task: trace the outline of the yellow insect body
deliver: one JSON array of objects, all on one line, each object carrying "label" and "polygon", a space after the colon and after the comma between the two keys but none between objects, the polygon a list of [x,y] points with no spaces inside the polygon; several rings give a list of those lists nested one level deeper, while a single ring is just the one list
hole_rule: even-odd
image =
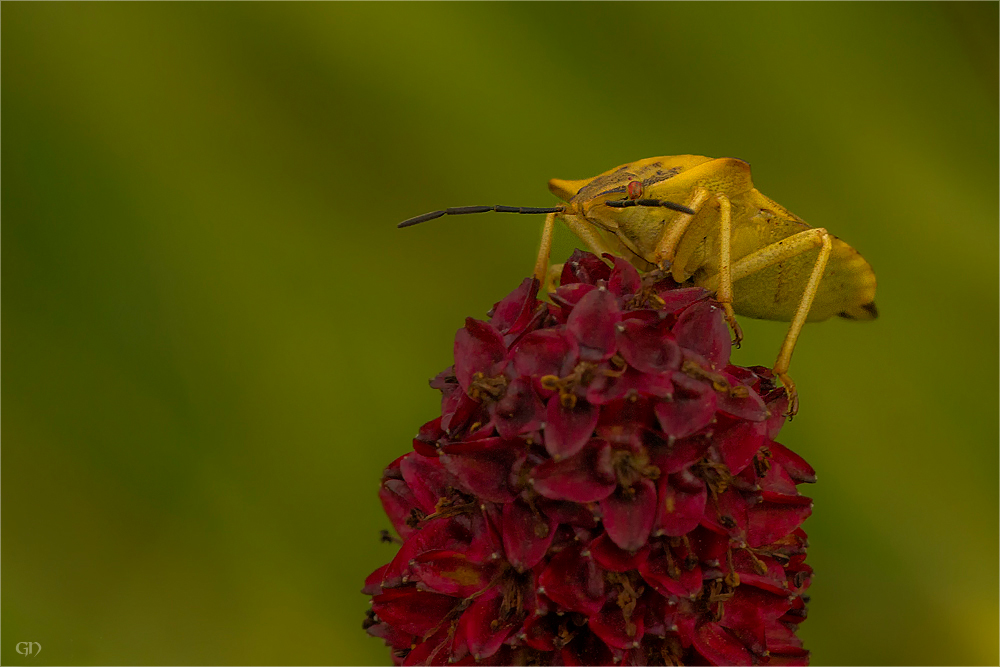
[{"label": "yellow insect body", "polygon": [[620,166],[592,178],[580,180],[551,179],[549,189],[566,203],[552,208],[521,208],[505,206],[471,206],[433,212],[399,223],[403,227],[445,215],[486,212],[548,213],[534,274],[543,282],[547,276],[554,223],[559,218],[596,254],[612,252],[628,257],[639,269],[668,269],[679,283],[687,281],[714,291],[738,342],[743,337],[733,312],[750,317],[791,322],[773,370],[788,390],[790,415],[797,410],[797,390],[787,372],[796,340],[805,322],[824,320],[836,315],[849,319],[868,320],[878,317],[874,302],[876,280],[870,265],[852,248],[821,228],[814,228],[754,188],[748,163],[738,159],[686,155],[649,158]]},{"label": "yellow insect body", "polygon": [[[554,179],[548,183],[551,191],[570,205],[564,215],[577,215],[617,238],[604,238],[613,247],[618,240],[641,268],[652,268],[670,260],[671,275],[680,282],[690,279],[696,285],[717,289],[719,268],[719,204],[714,202],[699,209],[672,251],[657,252],[661,240],[684,214],[670,210],[644,207],[610,208],[604,202],[623,198],[629,181],[643,183],[643,197],[684,202],[698,189],[727,196],[731,204],[731,262],[735,263],[754,252],[811,228],[800,218],[755,189],[750,177],[750,166],[744,161],[732,158],[713,159],[698,155],[650,158],[623,165],[591,179],[573,181]],[[876,282],[872,268],[856,250],[832,235],[831,253],[806,321],[821,321],[837,315],[850,319],[867,320],[877,316],[873,305]],[[819,252],[817,247],[733,281],[733,309],[741,315],[761,319],[791,321]]]}]

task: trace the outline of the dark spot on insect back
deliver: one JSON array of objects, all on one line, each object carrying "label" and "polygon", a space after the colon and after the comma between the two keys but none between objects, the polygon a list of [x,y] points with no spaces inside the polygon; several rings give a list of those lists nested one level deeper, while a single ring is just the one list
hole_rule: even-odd
[{"label": "dark spot on insect back", "polygon": [[596,196],[604,196],[610,194],[620,193],[624,193],[627,191],[627,187],[625,185],[621,185],[610,189],[605,190],[597,194]]},{"label": "dark spot on insect back", "polygon": [[674,167],[668,170],[658,170],[654,175],[647,178],[642,181],[643,188],[645,188],[651,185],[668,179],[675,175],[681,171],[681,167]]},{"label": "dark spot on insect back", "polygon": [[627,165],[614,172],[594,178],[578,191],[574,198],[589,199],[597,197],[607,193],[624,192],[626,187],[622,182],[626,176],[631,176],[631,173],[626,170]]}]

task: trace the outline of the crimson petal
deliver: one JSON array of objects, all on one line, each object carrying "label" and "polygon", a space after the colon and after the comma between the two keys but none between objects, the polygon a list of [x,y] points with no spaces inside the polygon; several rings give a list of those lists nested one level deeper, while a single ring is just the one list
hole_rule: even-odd
[{"label": "crimson petal", "polygon": [[[455,638],[450,635],[449,628],[442,627],[429,638],[416,642],[401,664],[407,667],[421,665],[434,664],[439,660],[441,655],[451,655],[455,648]],[[459,652],[465,654],[461,648],[462,642],[457,642],[459,646]]]},{"label": "crimson petal", "polygon": [[612,494],[600,502],[603,515],[603,521],[609,537],[618,546],[627,551],[636,551],[646,543],[654,523],[657,503],[656,486],[652,480],[644,478],[631,487],[631,495],[624,490]]},{"label": "crimson petal", "polygon": [[747,541],[750,547],[759,547],[769,544],[793,531],[811,514],[812,505],[792,505],[763,502],[749,509],[748,514],[749,521],[747,535]]},{"label": "crimson petal", "polygon": [[447,494],[448,487],[453,485],[453,480],[438,460],[411,453],[402,458],[400,465],[402,476],[413,493],[421,508],[428,514],[433,513],[439,499]]},{"label": "crimson petal", "polygon": [[531,615],[525,622],[519,637],[527,645],[539,651],[552,651],[557,649],[556,641],[559,628],[553,623],[553,619],[558,618],[554,615]]},{"label": "crimson petal", "polygon": [[580,283],[561,285],[555,292],[550,294],[553,304],[559,307],[558,310],[563,315],[561,323],[565,323],[565,320],[577,305],[585,296],[598,289],[595,285]]},{"label": "crimson petal", "polygon": [[805,620],[807,616],[807,609],[804,601],[801,595],[796,595],[792,598],[790,608],[778,620],[784,623],[791,623],[798,624]]},{"label": "crimson petal", "polygon": [[518,458],[523,457],[524,453],[519,449],[518,444],[498,438],[487,438],[480,440],[449,445],[442,453],[440,458],[446,469],[455,476],[465,490],[488,501],[501,503],[512,501],[516,495],[509,483],[509,474]]},{"label": "crimson petal", "polygon": [[617,546],[610,538],[606,532],[591,542],[588,548],[600,566],[607,570],[615,572],[626,572],[630,570],[636,570],[641,562],[647,557],[650,548],[648,543],[637,551],[633,552],[626,551]]},{"label": "crimson petal", "polygon": [[[801,659],[808,657],[808,652],[802,649],[802,644],[800,639],[794,635],[792,629],[780,622],[766,623],[766,632],[768,648],[773,655],[784,656]],[[782,661],[777,664],[807,664],[807,662],[790,662]],[[773,660],[768,664],[774,664]]]},{"label": "crimson petal", "polygon": [[418,504],[415,497],[403,479],[383,479],[378,494],[385,512],[397,533],[405,539],[415,530],[407,523]]},{"label": "crimson petal", "polygon": [[816,483],[816,475],[814,470],[802,457],[780,444],[775,442],[769,442],[768,447],[772,455],[772,462],[776,463],[786,470],[792,479],[799,483]]},{"label": "crimson petal", "polygon": [[658,453],[654,458],[654,463],[660,470],[662,474],[673,474],[685,469],[704,456],[705,452],[712,443],[709,439],[700,437],[685,438],[674,441],[666,451]]},{"label": "crimson petal", "polygon": [[748,528],[748,500],[735,487],[728,487],[725,492],[715,495],[713,503],[707,503],[702,525],[714,530],[727,534],[734,539],[740,540],[746,535]]},{"label": "crimson petal", "polygon": [[529,380],[525,378],[516,378],[509,384],[503,397],[498,401],[490,405],[489,411],[498,433],[502,437],[510,439],[540,429],[543,423],[544,415],[544,405],[535,393]]},{"label": "crimson petal", "polygon": [[678,613],[676,603],[668,600],[665,596],[653,591],[644,594],[643,599],[645,603],[646,613],[644,623],[647,635],[654,635],[658,637],[665,637],[668,632],[675,632],[679,629],[676,625]]},{"label": "crimson petal", "polygon": [[383,579],[384,573],[389,566],[388,563],[370,574],[365,580],[365,585],[362,591],[363,594],[371,596],[378,594],[382,592],[381,582]]},{"label": "crimson petal", "polygon": [[535,511],[524,500],[519,499],[504,505],[502,514],[503,530],[503,544],[507,559],[518,571],[528,570],[542,560],[556,533],[557,523],[550,518]]},{"label": "crimson petal", "polygon": [[785,571],[776,559],[762,554],[753,554],[746,549],[738,549],[733,551],[733,563],[739,575],[741,585],[753,586],[780,595],[787,595],[789,591],[786,578]]},{"label": "crimson petal", "polygon": [[639,566],[638,570],[643,579],[662,595],[669,597],[692,598],[701,590],[702,582],[702,575],[701,568],[697,565],[690,569],[678,558],[673,555],[669,546],[661,541],[654,544],[646,560]]},{"label": "crimson petal", "polygon": [[512,351],[512,360],[514,368],[518,375],[538,377],[549,375],[560,377],[567,376],[577,362],[576,340],[557,329],[545,329],[529,333],[520,340]]},{"label": "crimson petal", "polygon": [[594,502],[580,503],[569,501],[552,500],[542,495],[535,502],[539,509],[558,523],[573,527],[580,527],[588,529],[596,528],[599,523],[599,518],[596,514],[598,510],[598,506]]},{"label": "crimson petal", "polygon": [[598,408],[583,400],[577,400],[574,406],[570,408],[563,406],[560,395],[556,394],[549,398],[546,408],[545,437],[545,446],[550,455],[557,460],[572,456],[581,450],[593,434],[599,418]]},{"label": "crimson petal", "polygon": [[717,401],[716,394],[707,383],[697,381],[680,374],[675,374],[674,379],[675,387],[686,390],[675,394],[672,401],[660,401],[655,408],[656,416],[664,433],[675,438],[682,438],[692,435],[711,423],[716,409]]},{"label": "crimson petal", "polygon": [[732,416],[755,422],[762,422],[768,418],[770,414],[762,399],[753,389],[742,384],[734,377],[726,373],[721,374],[733,388],[739,387],[746,390],[747,395],[739,397],[725,391],[718,393],[718,410]]},{"label": "crimson petal", "polygon": [[492,377],[498,374],[507,356],[507,350],[502,336],[491,324],[467,317],[465,327],[456,333],[454,348],[455,364],[455,375],[462,389],[467,392],[471,385],[473,377],[477,372],[487,377]]},{"label": "crimson petal", "polygon": [[675,374],[667,372],[661,373],[651,373],[643,374],[636,386],[639,392],[650,396],[672,400],[674,389],[674,384],[672,379]]},{"label": "crimson petal", "polygon": [[670,332],[667,319],[655,324],[650,324],[634,319],[626,319],[617,326],[617,346],[623,358],[633,367],[646,373],[659,373],[663,371],[679,369],[682,361],[681,349]]},{"label": "crimson petal", "polygon": [[622,374],[619,369],[614,369],[609,362],[603,362],[598,368],[597,375],[586,388],[585,399],[593,405],[603,405],[616,400],[638,395],[645,380],[649,376],[627,366]]},{"label": "crimson petal", "polygon": [[503,596],[498,589],[476,599],[462,616],[458,633],[465,637],[469,651],[477,662],[492,656],[500,649],[504,641],[516,627],[513,617],[502,622],[501,608],[504,601]]},{"label": "crimson petal", "polygon": [[476,423],[480,419],[473,419],[479,417],[486,420],[486,411],[481,403],[471,398],[463,391],[457,391],[442,401],[443,406],[442,427],[446,430],[446,434],[451,437],[458,437],[462,430],[467,424]]},{"label": "crimson petal", "polygon": [[742,643],[718,624],[710,622],[700,625],[695,632],[693,639],[694,648],[712,665],[747,665],[752,664],[752,656]]},{"label": "crimson petal", "polygon": [[672,330],[678,343],[682,346],[699,354],[711,362],[715,368],[721,369],[728,365],[732,345],[728,326],[722,316],[722,309],[708,302],[700,302],[689,307],[682,312]]},{"label": "crimson petal", "polygon": [[372,608],[379,618],[393,626],[413,635],[423,635],[434,628],[459,602],[456,598],[436,593],[425,591],[411,586],[386,590],[372,598]]},{"label": "crimson petal", "polygon": [[526,278],[516,289],[494,305],[490,312],[491,319],[490,323],[499,331],[504,334],[516,334],[521,332],[532,319],[538,304],[536,296],[540,285],[539,280],[532,278]]},{"label": "crimson petal", "polygon": [[764,654],[768,649],[765,633],[766,624],[779,618],[788,610],[791,604],[787,595],[775,595],[753,587],[738,586],[732,598],[725,602],[725,612],[718,624],[727,628],[745,644],[751,651],[759,655]]},{"label": "crimson petal", "polygon": [[406,539],[383,573],[381,584],[383,589],[395,588],[408,583],[412,575],[410,562],[420,554],[434,550],[450,550],[459,551],[468,545],[469,539],[462,526],[443,517],[437,517],[423,522],[415,533]]},{"label": "crimson petal", "polygon": [[641,603],[637,605],[630,617],[626,618],[621,607],[613,600],[608,602],[600,612],[589,619],[590,630],[612,648],[626,649],[639,646],[644,634],[644,609]]},{"label": "crimson petal", "polygon": [[611,446],[606,442],[594,439],[588,442],[578,454],[562,460],[548,460],[535,467],[532,473],[531,482],[536,491],[546,498],[584,503],[602,500],[610,495],[617,486],[615,475],[611,462]]},{"label": "crimson petal", "polygon": [[644,373],[627,365],[623,373],[604,361],[598,368],[598,375],[587,388],[586,399],[596,405],[603,405],[627,398],[631,402],[645,395],[661,398],[671,398],[673,391],[673,384],[669,373],[658,373],[654,374]]},{"label": "crimson petal", "polygon": [[441,427],[442,417],[438,417],[422,425],[413,441],[413,446],[416,451],[426,456],[437,456],[436,446],[437,442],[445,436],[445,430]]},{"label": "crimson petal", "polygon": [[610,358],[616,351],[615,338],[617,325],[620,319],[620,313],[614,295],[605,289],[597,289],[585,295],[575,307],[567,320],[567,330],[574,335],[579,343],[581,359],[589,361],[602,361]]},{"label": "crimson petal", "polygon": [[772,502],[799,504],[808,504],[809,499],[799,494],[794,481],[788,473],[782,466],[772,464],[764,476],[759,479],[759,484],[764,500]]},{"label": "crimson petal", "polygon": [[662,311],[670,313],[676,313],[686,308],[692,304],[708,297],[709,292],[703,288],[699,287],[659,290],[657,294],[663,302]]},{"label": "crimson petal", "polygon": [[642,286],[642,281],[636,268],[623,258],[605,253],[604,257],[613,262],[614,266],[608,280],[608,290],[617,296],[623,298],[632,296],[638,293]]},{"label": "crimson petal", "polygon": [[714,435],[715,445],[731,474],[737,475],[748,466],[765,442],[765,426],[762,424],[740,421],[721,432],[717,431]]},{"label": "crimson petal", "polygon": [[704,514],[707,497],[707,489],[704,482],[687,470],[671,475],[662,474],[658,482],[658,505],[655,526],[656,535],[678,536],[685,535],[696,527]]},{"label": "crimson petal", "polygon": [[469,514],[471,524],[469,530],[471,537],[468,546],[463,552],[471,561],[481,563],[498,559],[503,556],[502,535],[502,514],[499,506],[485,501],[481,506],[481,513],[473,512]]},{"label": "crimson petal", "polygon": [[460,598],[466,598],[480,592],[488,586],[497,566],[483,565],[470,561],[465,554],[453,551],[437,550],[425,552],[415,557],[410,563],[413,578],[419,581],[426,590]]},{"label": "crimson petal", "polygon": [[775,438],[786,420],[788,407],[788,399],[786,391],[782,388],[778,388],[762,396],[769,411],[770,415],[766,421],[768,427],[767,436],[770,439]]},{"label": "crimson petal", "polygon": [[590,615],[595,614],[602,608],[607,597],[606,584],[603,572],[592,557],[583,553],[583,546],[578,544],[569,547],[554,555],[539,576],[539,592],[567,610],[579,612]]},{"label": "crimson petal", "polygon": [[384,622],[379,622],[366,628],[366,631],[372,636],[382,638],[387,646],[390,646],[395,649],[408,649],[414,644],[414,638],[411,634],[405,633]]},{"label": "crimson petal", "polygon": [[573,283],[585,283],[596,286],[599,281],[608,279],[612,270],[608,264],[593,254],[584,252],[576,249],[564,265],[560,279],[560,284],[565,285]]}]

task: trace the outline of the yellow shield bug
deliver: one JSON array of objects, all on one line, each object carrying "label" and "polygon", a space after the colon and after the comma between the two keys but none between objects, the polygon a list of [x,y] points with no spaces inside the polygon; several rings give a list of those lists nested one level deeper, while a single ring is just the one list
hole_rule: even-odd
[{"label": "yellow shield bug", "polygon": [[857,251],[822,228],[815,228],[758,191],[752,183],[749,163],[739,159],[687,155],[648,158],[617,167],[592,178],[580,180],[551,179],[548,188],[566,203],[552,207],[471,206],[446,209],[411,218],[398,225],[404,227],[447,215],[494,211],[527,214],[547,214],[534,276],[545,282],[555,219],[561,219],[592,252],[623,255],[641,270],[662,269],[679,282],[688,282],[715,292],[738,344],[743,336],[734,315],[791,322],[773,369],[789,393],[789,414],[794,415],[798,408],[797,391],[787,373],[795,343],[806,321],[820,321],[836,316],[854,320],[871,320],[878,316],[874,301],[876,281],[872,268]]}]

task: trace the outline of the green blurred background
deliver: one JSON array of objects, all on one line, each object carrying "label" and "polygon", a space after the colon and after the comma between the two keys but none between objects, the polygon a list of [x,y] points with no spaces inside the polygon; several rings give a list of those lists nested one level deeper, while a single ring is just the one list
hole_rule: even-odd
[{"label": "green blurred background", "polygon": [[[871,325],[837,321],[806,327],[792,369],[802,397],[802,412],[781,437],[818,469],[809,559],[816,569],[809,620],[801,630],[816,664],[998,664],[998,4],[3,4],[2,14],[3,245],[2,660],[4,664],[388,663],[387,649],[363,633],[362,578],[393,555],[377,534],[388,525],[375,494],[381,472],[439,406],[426,381],[449,363],[454,332],[468,315],[480,317],[532,269],[541,219],[500,215],[452,218],[398,231],[395,222],[438,207],[473,204],[552,205],[547,178],[584,178],[637,158],[686,153],[746,158],[762,192],[856,246],[878,271],[880,319]],[[734,359],[746,364],[772,364],[786,325],[742,320],[747,340]],[[27,660],[13,651],[20,640],[41,642],[42,654]],[[566,257],[574,241],[562,231],[554,257]]]}]

